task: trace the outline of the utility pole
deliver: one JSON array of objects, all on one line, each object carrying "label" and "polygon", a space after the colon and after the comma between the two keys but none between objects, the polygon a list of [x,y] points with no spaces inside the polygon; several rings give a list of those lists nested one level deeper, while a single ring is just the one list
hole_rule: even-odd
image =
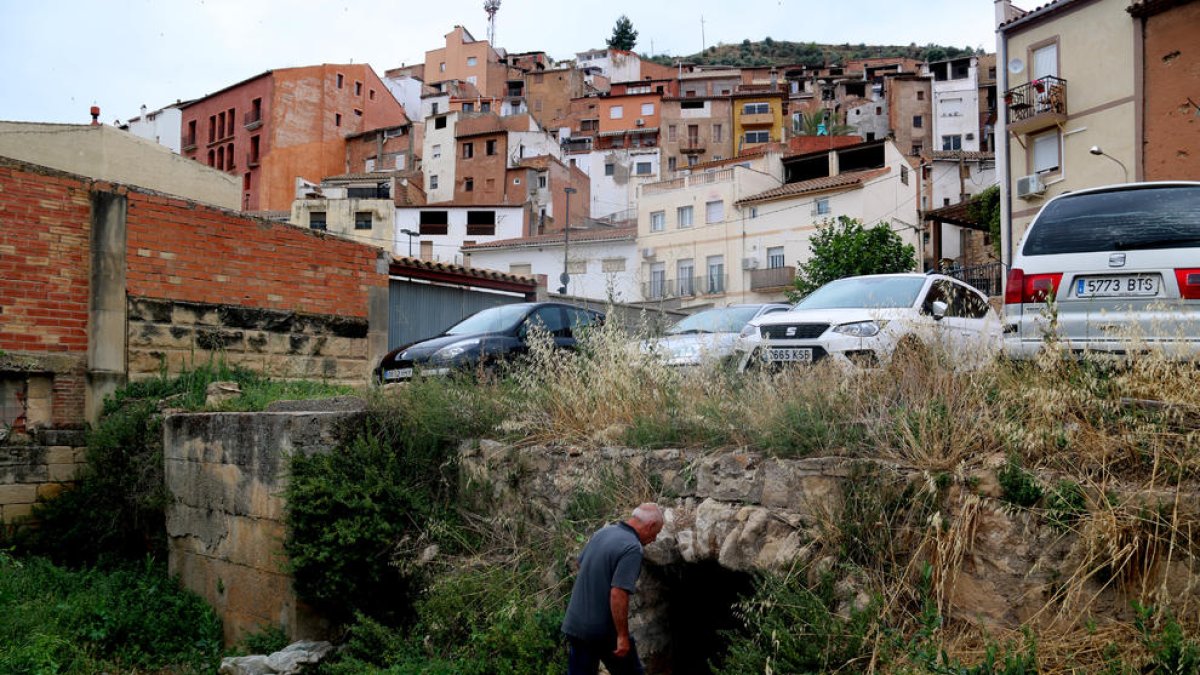
[{"label": "utility pole", "polygon": [[576,192],[575,188],[569,186],[564,189],[566,197],[566,205],[564,236],[564,258],[563,271],[560,277],[561,286],[559,290],[560,295],[566,295],[570,278],[569,273],[569,238],[570,216],[570,195]]}]

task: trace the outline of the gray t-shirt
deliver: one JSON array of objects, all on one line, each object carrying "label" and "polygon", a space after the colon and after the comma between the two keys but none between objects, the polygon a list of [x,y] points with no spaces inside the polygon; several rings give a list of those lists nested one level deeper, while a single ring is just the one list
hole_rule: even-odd
[{"label": "gray t-shirt", "polygon": [[616,631],[611,612],[610,599],[611,588],[621,588],[633,594],[641,569],[643,550],[635,530],[626,523],[622,522],[601,528],[588,542],[580,556],[580,567],[562,626],[563,633],[577,638],[591,640],[615,639]]}]

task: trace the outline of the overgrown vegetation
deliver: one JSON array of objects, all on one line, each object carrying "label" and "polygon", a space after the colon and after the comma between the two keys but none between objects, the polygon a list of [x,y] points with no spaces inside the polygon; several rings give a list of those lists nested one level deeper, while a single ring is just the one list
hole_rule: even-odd
[{"label": "overgrown vegetation", "polygon": [[686,56],[648,55],[642,56],[662,65],[674,65],[677,61],[707,65],[716,64],[743,67],[798,65],[821,67],[828,65],[843,65],[850,59],[904,57],[927,61],[937,61],[983,53],[983,48],[942,46],[931,43],[923,46],[913,43],[906,46],[890,45],[842,44],[838,45],[809,42],[790,42],[767,37],[760,41],[744,40],[740,43],[714,45],[706,48],[703,52]]},{"label": "overgrown vegetation", "polygon": [[810,238],[811,257],[798,264],[794,291],[788,291],[789,299],[796,301],[828,282],[854,275],[910,272],[916,268],[915,250],[912,245],[906,244],[888,224],[882,222],[868,229],[861,221],[845,216],[839,216],[834,220],[826,221],[818,226],[817,233]]}]

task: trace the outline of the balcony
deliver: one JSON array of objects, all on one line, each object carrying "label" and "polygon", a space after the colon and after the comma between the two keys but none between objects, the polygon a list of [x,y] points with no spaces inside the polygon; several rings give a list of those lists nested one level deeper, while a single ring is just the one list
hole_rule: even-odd
[{"label": "balcony", "polygon": [[1007,110],[1007,127],[1009,131],[1019,134],[1031,133],[1063,123],[1067,120],[1067,81],[1053,76],[1047,76],[1005,91],[1004,99]]},{"label": "balcony", "polygon": [[645,184],[642,188],[644,194],[651,194],[667,192],[692,186],[707,185],[722,182],[732,181],[734,177],[734,168],[728,168],[683,176],[668,180]]},{"label": "balcony", "polygon": [[195,133],[183,135],[181,138],[181,150],[184,152],[188,152],[197,148]]},{"label": "balcony", "polygon": [[794,287],[795,268],[790,266],[750,270],[750,290],[764,292],[775,291]]},{"label": "balcony", "polygon": [[706,143],[704,139],[697,136],[687,136],[679,139],[679,150],[684,153],[703,153],[706,149]]},{"label": "balcony", "polygon": [[246,130],[254,130],[262,126],[262,119],[261,110],[252,110],[244,114],[244,126]]},{"label": "balcony", "polygon": [[744,114],[740,116],[740,121],[743,126],[766,125],[771,125],[775,123],[775,116],[771,113],[758,113],[754,114]]},{"label": "balcony", "polygon": [[652,279],[648,282],[642,284],[642,295],[647,300],[664,300],[690,298],[698,297],[704,295],[719,295],[724,293],[727,287],[727,276],[714,274],[706,277],[686,277],[679,279]]}]

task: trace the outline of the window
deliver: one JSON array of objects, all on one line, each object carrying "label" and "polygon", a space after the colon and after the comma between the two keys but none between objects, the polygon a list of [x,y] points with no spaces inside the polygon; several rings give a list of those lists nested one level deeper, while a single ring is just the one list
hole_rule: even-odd
[{"label": "window", "polygon": [[637,162],[635,171],[636,175],[650,175],[652,170],[651,162]]},{"label": "window", "polygon": [[757,207],[752,206],[749,210],[750,218],[754,219],[758,217],[758,211]]},{"label": "window", "polygon": [[309,213],[309,228],[316,230],[326,230],[326,212],[322,211],[314,211]]},{"label": "window", "polygon": [[660,232],[664,230],[665,226],[665,211],[655,211],[650,214],[650,232]]},{"label": "window", "polygon": [[916,93],[916,100],[921,101],[925,100],[925,92],[922,90],[917,90]]},{"label": "window", "polygon": [[914,115],[912,121],[912,126],[915,128],[923,128],[923,115]]},{"label": "window", "polygon": [[208,152],[207,161],[207,165],[211,167],[215,167],[215,152],[211,148]]},{"label": "window", "polygon": [[232,143],[231,143],[226,146],[226,158],[227,156],[226,169],[231,170],[235,169],[234,152],[234,147]]},{"label": "window", "polygon": [[767,267],[773,269],[781,268],[785,266],[785,256],[784,247],[780,246],[781,247],[771,247],[767,249]]},{"label": "window", "polygon": [[465,160],[473,157],[473,142],[464,142],[462,146],[462,156]]},{"label": "window", "polygon": [[601,271],[604,273],[620,273],[625,271],[626,267],[626,260],[623,258],[606,258],[601,260]]},{"label": "window", "polygon": [[665,263],[661,262],[657,262],[650,265],[649,274],[649,282],[648,297],[652,299],[662,298],[665,296],[666,284],[666,276]]},{"label": "window", "polygon": [[619,105],[615,105],[609,108],[609,115],[610,119],[623,119],[623,106]]},{"label": "window", "polygon": [[243,190],[248,192],[251,188],[251,173],[247,172],[243,176]]},{"label": "window", "polygon": [[226,148],[222,147],[217,148],[216,161],[216,168],[219,170],[224,170],[225,166],[225,149]]},{"label": "window", "polygon": [[692,259],[682,259],[677,262],[677,268],[676,272],[678,289],[678,295],[682,297],[689,297],[695,295],[694,268],[694,263]]},{"label": "window", "polygon": [[216,127],[217,123],[215,115],[210,115],[208,129],[208,142],[213,142],[216,138]]},{"label": "window", "polygon": [[368,92],[368,96],[369,100],[374,100],[375,98],[375,90],[371,88]]},{"label": "window", "polygon": [[528,263],[510,263],[509,268],[509,273],[514,275],[527,276],[532,276],[532,265]]},{"label": "window", "polygon": [[464,178],[463,187],[464,192],[472,192],[474,184],[472,177]]},{"label": "window", "polygon": [[1049,76],[1058,76],[1058,47],[1057,43],[1052,43],[1033,50],[1030,60],[1031,66],[1031,70],[1030,74],[1032,79],[1038,79]]},{"label": "window", "polygon": [[724,266],[723,255],[716,256],[709,256],[706,260],[707,269],[706,286],[706,292],[709,294],[719,294],[725,291]]},{"label": "window", "polygon": [[434,123],[435,129],[443,129],[447,127],[447,119],[445,116],[436,118]]},{"label": "window", "polygon": [[431,149],[432,158],[441,158],[441,144],[434,144]]},{"label": "window", "polygon": [[760,131],[747,131],[745,134],[745,143],[749,144],[766,143],[770,141],[770,132],[767,130],[762,130]]},{"label": "window", "polygon": [[419,232],[423,235],[444,235],[448,233],[448,211],[429,211],[423,210],[419,212]]},{"label": "window", "polygon": [[815,200],[814,205],[814,211],[816,215],[827,215],[832,213],[828,197]]},{"label": "window", "polygon": [[446,68],[446,66],[445,62],[440,62],[439,65],[439,72],[445,72]]},{"label": "window", "polygon": [[677,207],[677,228],[687,228],[693,226],[693,207],[689,205],[690,206]]},{"label": "window", "polygon": [[357,117],[362,117],[363,113],[364,112],[360,109],[354,109],[354,115]]},{"label": "window", "polygon": [[430,175],[430,189],[438,189],[439,185],[438,184],[438,175]]},{"label": "window", "polygon": [[942,146],[943,151],[953,151],[962,149],[962,136],[958,134],[953,135],[942,135]]},{"label": "window", "polygon": [[668,170],[672,172],[676,171],[677,167],[677,157],[672,156],[668,158]]},{"label": "window", "polygon": [[356,80],[354,87],[354,96],[361,96],[362,92],[362,83],[357,81]]},{"label": "window", "polygon": [[877,115],[877,116],[882,114],[882,107],[880,106],[876,106],[875,109],[875,115]]},{"label": "window", "polygon": [[335,113],[335,124],[336,128],[341,126],[342,116],[340,113]]},{"label": "window", "polygon": [[439,102],[433,101],[431,104],[431,110],[430,115],[437,115],[439,110]]},{"label": "window", "polygon": [[921,143],[913,142],[910,155],[920,155],[923,150],[923,144]]},{"label": "window", "polygon": [[713,142],[718,143],[723,142],[723,125],[719,123],[714,123],[712,126],[712,138]]},{"label": "window", "polygon": [[344,78],[343,74],[338,73],[336,76],[336,86],[338,89],[342,89],[344,84]]},{"label": "window", "polygon": [[907,166],[901,166],[900,172],[900,176],[902,184],[907,185],[909,184],[909,170]]},{"label": "window", "polygon": [[598,129],[598,120],[594,119],[588,119],[580,121],[580,131],[594,131]]},{"label": "window", "polygon": [[473,56],[467,57],[466,65],[469,67],[475,67],[477,64],[477,57]]},{"label": "window", "polygon": [[569,260],[567,266],[567,272],[570,274],[577,275],[586,274],[587,270],[587,259],[583,260]]},{"label": "window", "polygon": [[742,114],[745,115],[770,114],[770,104],[765,102],[760,102],[756,103],[748,103],[744,104]]},{"label": "window", "polygon": [[491,236],[495,235],[496,216],[495,211],[467,211],[467,236]]},{"label": "window", "polygon": [[1031,141],[1032,153],[1032,163],[1031,168],[1034,173],[1044,173],[1058,170],[1060,166],[1060,140],[1058,130],[1054,130],[1032,137]]},{"label": "window", "polygon": [[539,172],[537,176],[538,186],[539,189],[546,189],[548,182],[548,178],[547,174],[543,172]]},{"label": "window", "polygon": [[486,101],[480,103],[480,111],[485,113],[490,112],[491,106],[490,102]]},{"label": "window", "polygon": [[654,103],[643,103],[640,108],[641,112],[641,115],[645,116],[654,115]]},{"label": "window", "polygon": [[667,140],[671,142],[676,141],[676,125],[672,124],[667,126]]},{"label": "window", "polygon": [[474,110],[474,103],[462,103],[462,111],[465,113],[472,113]]},{"label": "window", "polygon": [[615,172],[615,163],[606,163],[604,166],[604,176],[613,176]]},{"label": "window", "polygon": [[722,223],[724,219],[724,202],[721,200],[712,201],[706,202],[706,224]]},{"label": "window", "polygon": [[355,230],[368,230],[372,229],[373,219],[373,214],[369,212],[360,211],[355,213]]}]

